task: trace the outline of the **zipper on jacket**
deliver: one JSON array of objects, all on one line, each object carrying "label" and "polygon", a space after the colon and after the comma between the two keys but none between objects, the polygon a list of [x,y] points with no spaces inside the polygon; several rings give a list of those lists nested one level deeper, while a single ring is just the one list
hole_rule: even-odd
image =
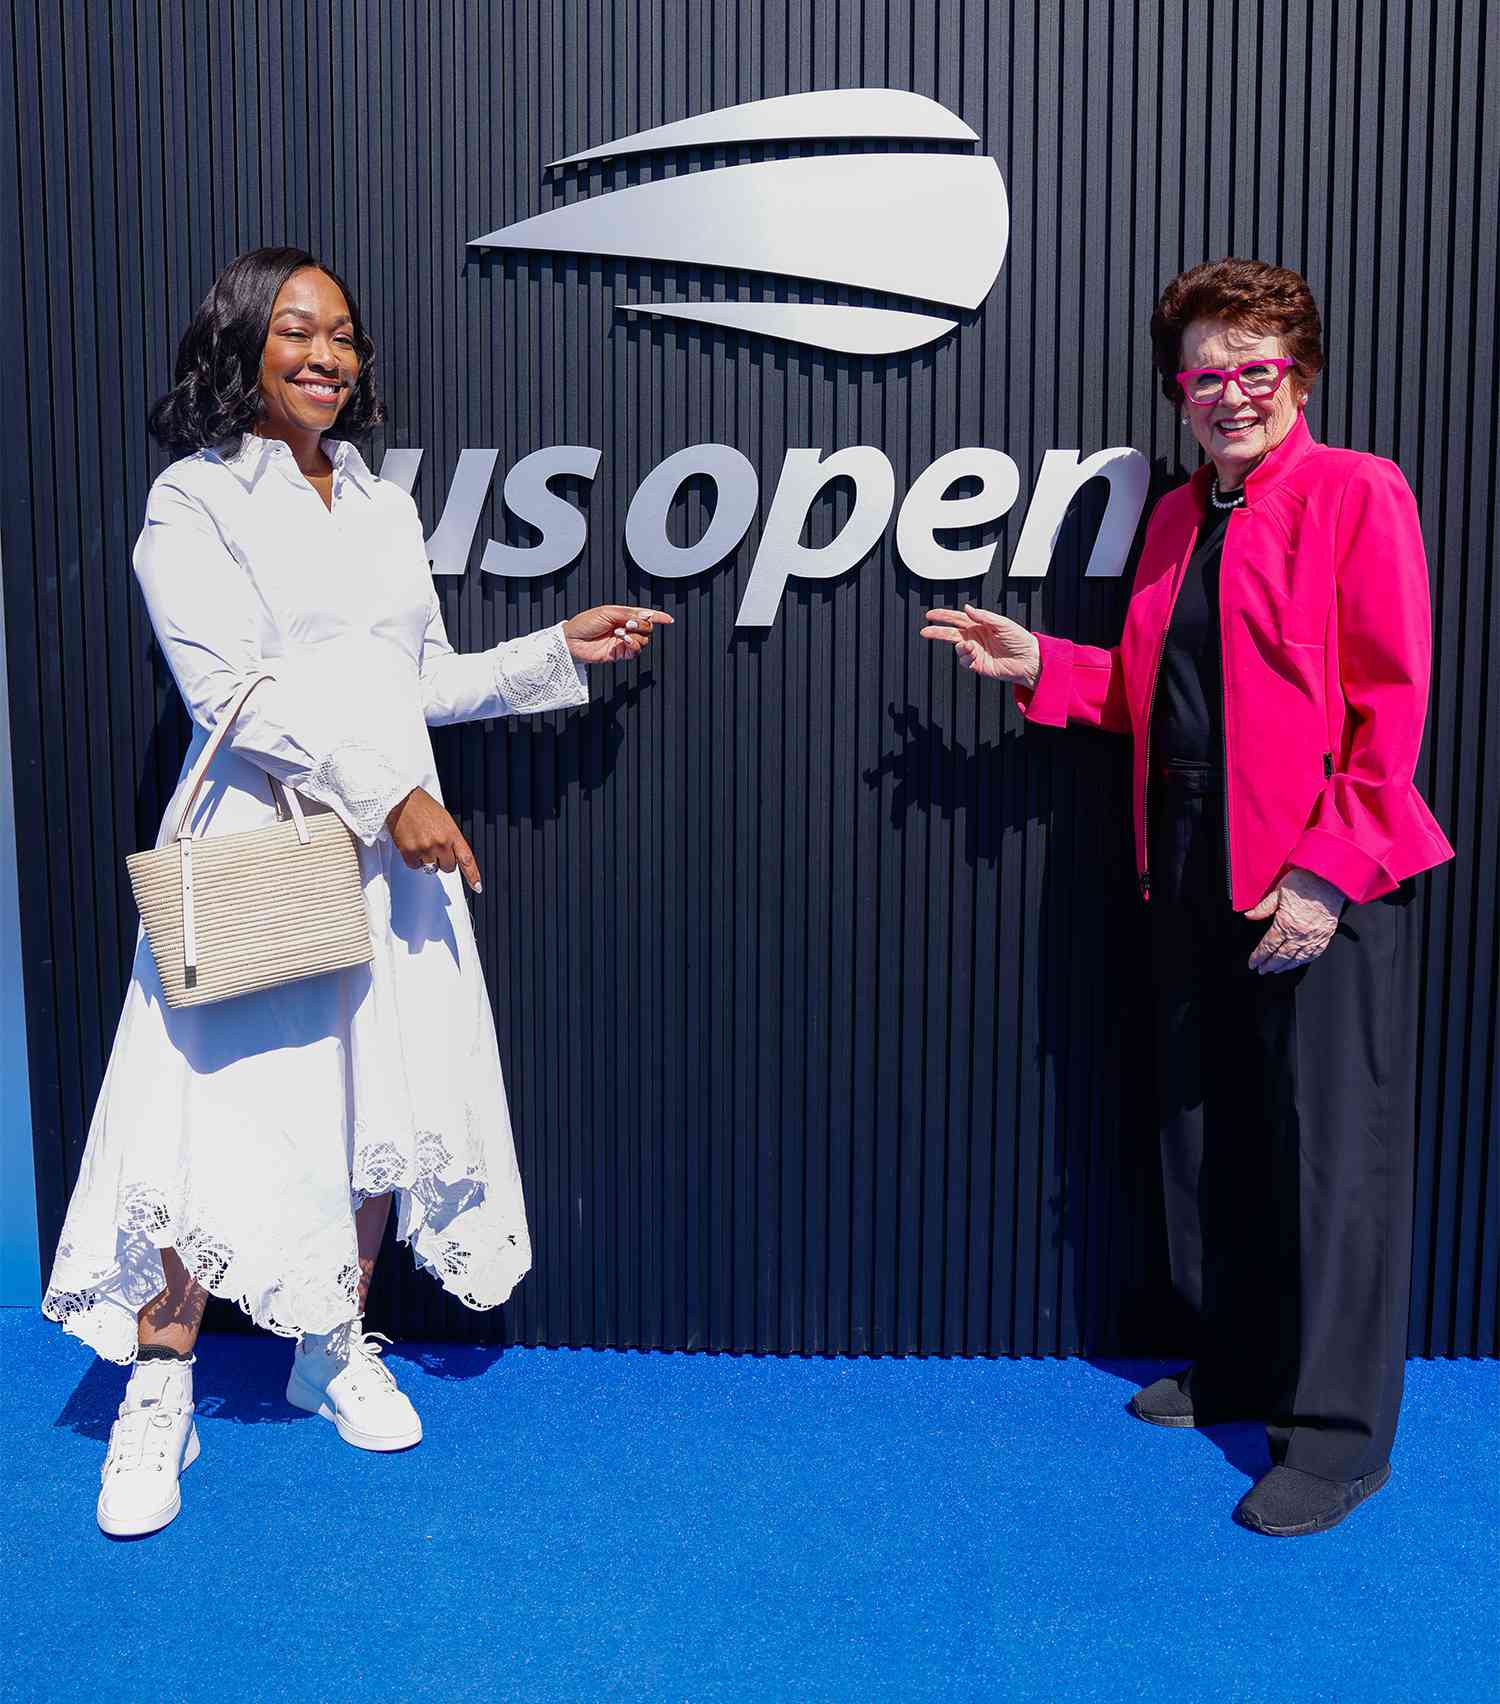
[{"label": "zipper on jacket", "polygon": [[1151,851],[1149,810],[1152,779],[1150,762],[1152,725],[1154,721],[1160,668],[1175,607],[1201,525],[1195,525],[1187,549],[1174,576],[1174,582],[1155,655],[1150,689],[1148,694],[1144,742],[1145,780],[1142,802],[1142,844],[1141,853],[1144,863],[1138,877],[1138,884],[1143,900],[1149,900],[1151,885],[1150,859]]},{"label": "zipper on jacket", "polygon": [[1331,779],[1334,773],[1334,763],[1332,753],[1325,752],[1323,755],[1323,767],[1325,780]]},{"label": "zipper on jacket", "polygon": [[1227,898],[1232,911],[1234,906],[1230,836],[1230,781],[1228,725],[1230,700],[1224,618],[1225,554],[1234,517],[1243,503],[1226,516],[1223,541],[1220,548],[1218,597],[1220,632],[1221,688],[1221,749],[1224,850]]},{"label": "zipper on jacket", "polygon": [[1149,901],[1151,885],[1150,861],[1151,851],[1150,826],[1150,799],[1153,781],[1151,769],[1151,734],[1156,708],[1156,697],[1160,667],[1171,619],[1171,606],[1169,605],[1167,620],[1157,652],[1148,696],[1146,726],[1144,743],[1145,783],[1142,800],[1142,850],[1143,866],[1139,875],[1139,887],[1143,900]]}]

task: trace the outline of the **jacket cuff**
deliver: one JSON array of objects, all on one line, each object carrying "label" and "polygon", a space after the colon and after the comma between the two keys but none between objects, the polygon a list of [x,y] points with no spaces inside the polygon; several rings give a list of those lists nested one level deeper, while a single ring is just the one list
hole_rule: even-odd
[{"label": "jacket cuff", "polygon": [[1034,688],[1018,687],[1013,690],[1017,708],[1030,723],[1061,728],[1067,726],[1070,700],[1074,650],[1073,642],[1044,635],[1036,634],[1040,652],[1040,672],[1037,684]]},{"label": "jacket cuff", "polygon": [[1354,903],[1367,903],[1395,890],[1399,884],[1381,863],[1352,842],[1321,828],[1311,828],[1304,833],[1287,860],[1287,868],[1302,868],[1331,882]]},{"label": "jacket cuff", "polygon": [[552,627],[500,644],[491,652],[497,691],[511,713],[528,714],[576,706],[589,702],[587,675],[569,651],[561,623]]}]

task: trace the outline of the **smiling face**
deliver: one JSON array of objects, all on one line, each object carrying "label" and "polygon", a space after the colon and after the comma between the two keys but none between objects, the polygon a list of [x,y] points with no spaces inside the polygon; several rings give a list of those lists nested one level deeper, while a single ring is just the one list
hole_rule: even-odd
[{"label": "smiling face", "polygon": [[257,429],[262,435],[283,438],[295,446],[315,447],[317,438],[332,426],[351,395],[360,367],[350,309],[341,290],[324,272],[306,266],[292,274],[276,296],[263,351],[260,380],[261,414]]},{"label": "smiling face", "polygon": [[[1221,490],[1236,490],[1261,459],[1288,435],[1306,401],[1294,371],[1290,371],[1270,396],[1248,397],[1232,379],[1216,402],[1206,408],[1184,401],[1181,406],[1195,438],[1215,466]],[[1289,354],[1279,335],[1259,333],[1215,318],[1193,320],[1181,338],[1180,369],[1208,367],[1232,369],[1261,357],[1281,357]]]}]

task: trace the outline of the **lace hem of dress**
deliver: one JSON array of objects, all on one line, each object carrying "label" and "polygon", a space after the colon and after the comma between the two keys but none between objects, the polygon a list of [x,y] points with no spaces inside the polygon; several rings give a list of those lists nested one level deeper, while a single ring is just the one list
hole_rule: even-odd
[{"label": "lace hem of dress", "polygon": [[327,1331],[358,1315],[359,1269],[356,1260],[311,1264],[292,1274],[261,1275],[207,1226],[185,1221],[173,1212],[162,1192],[140,1184],[128,1191],[117,1224],[116,1258],[110,1263],[79,1267],[73,1247],[60,1244],[41,1312],[110,1361],[127,1365],[136,1359],[138,1313],[163,1290],[162,1248],[173,1247],[193,1278],[210,1294],[233,1302],[259,1326],[279,1336],[295,1338],[309,1331]]},{"label": "lace hem of dress", "polygon": [[338,802],[348,823],[366,844],[373,844],[383,831],[389,811],[411,790],[411,783],[380,750],[358,742],[347,742],[325,756],[312,772],[307,791]]},{"label": "lace hem of dress", "polygon": [[522,1235],[511,1233],[505,1245],[477,1263],[472,1249],[463,1238],[417,1234],[408,1239],[416,1266],[436,1278],[443,1288],[469,1309],[479,1312],[489,1311],[503,1304],[532,1265],[528,1240]]},{"label": "lace hem of dress", "polygon": [[161,1249],[173,1247],[195,1280],[212,1295],[234,1302],[257,1325],[282,1338],[329,1332],[357,1316],[360,1273],[354,1256],[352,1211],[372,1196],[396,1191],[400,1205],[399,1238],[410,1246],[415,1262],[469,1308],[483,1312],[502,1304],[531,1266],[531,1248],[524,1218],[509,1223],[487,1189],[483,1153],[471,1128],[465,1154],[459,1163],[439,1133],[419,1131],[414,1154],[406,1155],[391,1141],[357,1147],[351,1176],[349,1258],[305,1262],[293,1273],[271,1273],[211,1228],[172,1208],[164,1192],[142,1183],[127,1190],[115,1224],[113,1259],[88,1262],[67,1241],[59,1246],[41,1312],[110,1361],[129,1365],[137,1355],[137,1315],[164,1287]]},{"label": "lace hem of dress", "polygon": [[474,1311],[488,1311],[504,1303],[531,1265],[530,1237],[523,1216],[505,1217],[499,1197],[490,1193],[475,1117],[470,1109],[466,1151],[458,1161],[439,1132],[419,1131],[413,1154],[407,1155],[391,1140],[359,1146],[357,1126],[352,1186],[356,1203],[387,1192],[396,1192],[399,1204],[397,1239],[407,1244],[419,1269],[432,1274],[449,1293]]},{"label": "lace hem of dress", "polygon": [[456,1176],[454,1157],[439,1132],[418,1130],[413,1151],[408,1155],[392,1140],[361,1144],[362,1124],[357,1124],[351,1188],[356,1208],[368,1199],[397,1190],[408,1192],[428,1212],[446,1211],[451,1217],[482,1196],[487,1177],[483,1154],[473,1139]]},{"label": "lace hem of dress", "polygon": [[498,645],[492,651],[497,691],[513,713],[526,714],[581,705],[588,701],[587,677],[570,653],[560,624]]}]

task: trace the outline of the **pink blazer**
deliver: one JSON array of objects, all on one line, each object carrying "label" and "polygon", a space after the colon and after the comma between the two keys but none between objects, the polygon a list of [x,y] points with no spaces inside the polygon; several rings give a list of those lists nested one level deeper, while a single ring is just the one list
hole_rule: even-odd
[{"label": "pink blazer", "polygon": [[[1374,455],[1319,445],[1300,416],[1290,434],[1248,475],[1244,506],[1229,517],[1219,575],[1224,697],[1224,773],[1231,904],[1239,911],[1255,905],[1291,866],[1307,869],[1330,880],[1354,902],[1369,902],[1454,853],[1413,782],[1427,709],[1431,640],[1428,574],[1416,503],[1398,467]],[[1150,519],[1119,646],[1107,650],[1038,634],[1043,660],[1038,685],[1015,695],[1028,721],[1049,726],[1090,726],[1133,735],[1133,811],[1137,867],[1143,894],[1149,896],[1148,780],[1151,772],[1150,716],[1167,628],[1207,500],[1210,466],[1159,501]]]}]

